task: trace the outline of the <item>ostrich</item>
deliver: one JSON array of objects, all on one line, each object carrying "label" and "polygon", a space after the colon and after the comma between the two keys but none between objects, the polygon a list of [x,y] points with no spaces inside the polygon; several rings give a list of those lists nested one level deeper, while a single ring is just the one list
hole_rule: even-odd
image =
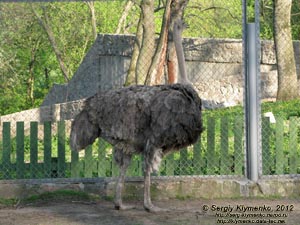
[{"label": "ostrich", "polygon": [[101,137],[113,145],[114,149],[113,155],[116,162],[120,168],[120,171],[116,186],[114,203],[116,209],[127,209],[134,207],[123,204],[121,195],[125,177],[126,171],[134,154],[142,154],[144,157],[144,209],[151,212],[163,211],[167,210],[154,206],[151,201],[150,194],[150,173],[158,171],[161,160],[166,154],[180,149],[196,142],[203,130],[201,112],[201,100],[191,84],[187,79],[183,51],[181,41],[181,31],[183,23],[180,21],[175,23],[174,30],[174,38],[181,78],[179,83],[175,84],[148,86],[141,85],[131,86],[105,92],[99,92],[85,101],[83,109],[75,118],[72,124],[70,138],[70,143],[72,150],[78,151],[93,143],[97,137]]}]

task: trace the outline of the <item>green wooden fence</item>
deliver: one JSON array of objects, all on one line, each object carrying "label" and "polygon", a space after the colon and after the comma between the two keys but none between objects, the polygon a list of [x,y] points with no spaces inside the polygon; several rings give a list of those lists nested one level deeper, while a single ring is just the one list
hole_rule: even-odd
[{"label": "green wooden fence", "polygon": [[267,116],[262,121],[262,155],[263,175],[271,175],[294,174],[300,174],[300,160],[299,158],[300,154],[299,150],[300,138],[299,126],[300,118],[296,117],[290,117],[288,121],[280,117],[276,117],[276,123],[272,124]]},{"label": "green wooden fence", "polygon": [[[30,179],[53,178],[105,177],[118,176],[118,169],[112,159],[112,149],[110,145],[101,139],[81,152],[77,153],[70,150],[68,134],[66,134],[66,124],[64,120],[56,123],[46,122],[42,124],[38,124],[38,122],[30,122],[30,130],[29,135],[25,135],[24,126],[24,122],[16,122],[16,136],[11,135],[11,122],[3,122],[2,127],[2,137],[0,148],[0,179]],[[159,175],[163,176],[186,175],[244,175],[243,124],[243,118],[240,116],[235,118],[223,117],[220,118],[208,117],[204,119],[204,124],[206,129],[197,143],[181,151],[166,156],[162,162]],[[141,156],[138,155],[134,157],[127,174],[129,176],[143,176]],[[43,130],[43,138],[39,137],[38,133],[38,129]],[[278,141],[278,145],[283,144]],[[280,136],[281,132],[276,135]]]}]

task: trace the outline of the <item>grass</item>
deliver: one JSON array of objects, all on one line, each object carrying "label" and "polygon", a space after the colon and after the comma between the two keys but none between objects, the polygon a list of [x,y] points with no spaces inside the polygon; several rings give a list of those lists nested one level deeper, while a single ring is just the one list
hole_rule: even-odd
[{"label": "grass", "polygon": [[268,102],[262,104],[262,111],[263,113],[268,112],[273,112],[274,115],[277,116],[281,117],[288,120],[291,117],[300,117],[300,100],[298,99],[294,100],[286,101]]},{"label": "grass", "polygon": [[[269,102],[265,102],[261,104],[261,112],[263,113],[268,112],[272,112],[275,116],[279,117],[278,116],[288,120],[291,117],[300,117],[300,100],[298,99],[294,99],[296,100],[283,101]],[[210,110],[204,110],[203,115],[206,116],[217,117],[221,117],[225,116],[234,117],[238,115],[242,115],[244,114],[244,110],[243,106],[236,106],[232,107],[222,108]]]},{"label": "grass", "polygon": [[15,206],[18,202],[18,199],[13,198],[9,199],[0,198],[0,209],[4,207],[11,207]]}]

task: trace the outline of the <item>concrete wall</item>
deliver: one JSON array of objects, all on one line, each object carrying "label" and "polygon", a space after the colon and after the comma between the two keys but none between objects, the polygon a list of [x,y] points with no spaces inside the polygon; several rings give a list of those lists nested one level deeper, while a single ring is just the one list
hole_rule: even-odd
[{"label": "concrete wall", "polygon": [[[220,198],[255,197],[283,197],[294,198],[300,196],[300,182],[299,178],[280,177],[280,179],[277,177],[265,179],[260,179],[258,183],[252,182],[244,178],[224,177],[225,178],[215,177],[170,177],[166,178],[160,177],[152,177],[151,194],[152,198],[157,200],[166,199],[205,198],[209,199]],[[26,180],[0,181],[0,198],[25,198],[34,195],[59,190],[69,190],[82,191],[97,194],[103,197],[113,198],[115,189],[116,180],[111,178],[87,178],[85,179],[66,179],[32,180]],[[125,188],[123,194],[123,198],[139,199],[143,199],[143,182],[142,178],[132,178],[126,180]]]},{"label": "concrete wall", "polygon": [[110,35],[98,35],[96,40],[86,55],[81,64],[68,84],[59,85],[55,84],[46,97],[41,106],[43,106],[77,100],[91,96],[99,90],[108,90],[112,88],[122,87],[129,66],[134,40],[134,36]]},{"label": "concrete wall", "polygon": [[[20,121],[24,121],[24,126],[25,134],[29,136],[30,122],[35,121],[40,122],[38,132],[39,137],[43,137],[43,122],[48,121],[56,122],[58,121],[65,120],[67,121],[73,119],[75,115],[79,113],[82,108],[84,103],[84,99],[81,100],[46,106],[41,107],[10,114],[2,116],[0,116],[0,141],[2,138],[2,128],[3,122],[11,122],[11,134],[13,138],[16,133],[16,122]],[[69,132],[70,125],[70,121],[66,123],[67,133]],[[55,134],[55,130],[53,130],[53,134]]]},{"label": "concrete wall", "polygon": [[[14,132],[16,121],[49,121],[68,120],[73,118],[81,108],[82,102],[76,100],[89,97],[94,94],[99,90],[108,90],[114,88],[121,87],[124,81],[129,65],[134,42],[134,36],[114,35],[99,35],[71,80],[68,84],[60,85],[54,85],[40,108],[28,110],[0,117],[0,136],[2,131],[1,126],[4,121],[12,121],[12,132]],[[211,108],[236,105],[243,101],[243,92],[244,80],[242,74],[242,44],[241,40],[229,39],[212,39],[186,38],[183,42],[188,73],[190,79],[196,88],[206,108]],[[273,43],[270,41],[262,41],[261,46],[261,56],[262,96],[263,100],[270,100],[275,99],[277,91],[277,69]],[[300,68],[300,44],[297,40],[294,44],[298,75]],[[25,129],[29,128],[29,122],[26,123]]]},{"label": "concrete wall", "polygon": [[[243,92],[244,80],[242,74],[242,41],[234,39],[214,39],[192,38],[185,38],[183,41],[187,67],[189,77],[198,91],[200,96],[204,101],[205,107],[212,108],[222,106],[230,106],[238,104],[243,101]],[[70,82],[64,85],[54,85],[42,104],[42,106],[76,100],[88,97],[94,94],[99,90],[108,90],[114,88],[121,87],[125,79],[128,70],[134,42],[134,36],[114,35],[104,35],[100,34],[89,51]],[[262,99],[275,99],[277,91],[277,78],[276,61],[274,51],[274,44],[270,41],[262,41],[261,48]],[[298,72],[299,72],[300,64],[299,42],[295,42],[294,45]]]}]

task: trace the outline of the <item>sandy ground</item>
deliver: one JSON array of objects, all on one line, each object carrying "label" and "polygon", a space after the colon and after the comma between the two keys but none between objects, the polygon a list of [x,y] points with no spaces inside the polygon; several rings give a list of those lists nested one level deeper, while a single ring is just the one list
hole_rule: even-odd
[{"label": "sandy ground", "polygon": [[69,224],[80,225],[105,224],[136,225],[142,224],[151,225],[157,224],[168,225],[190,225],[194,225],[198,224],[205,225],[228,224],[286,224],[293,225],[300,224],[300,200],[282,199],[278,200],[262,199],[229,199],[207,200],[177,200],[155,201],[153,203],[162,208],[170,208],[171,212],[155,213],[151,213],[144,211],[141,202],[131,201],[130,204],[135,204],[138,208],[125,211],[118,211],[113,209],[112,202],[104,200],[97,200],[97,202],[79,201],[69,199],[65,201],[57,201],[53,200],[30,204],[22,204],[16,207],[4,207],[0,208],[0,224],[11,225],[39,224],[44,225],[65,225]]}]

